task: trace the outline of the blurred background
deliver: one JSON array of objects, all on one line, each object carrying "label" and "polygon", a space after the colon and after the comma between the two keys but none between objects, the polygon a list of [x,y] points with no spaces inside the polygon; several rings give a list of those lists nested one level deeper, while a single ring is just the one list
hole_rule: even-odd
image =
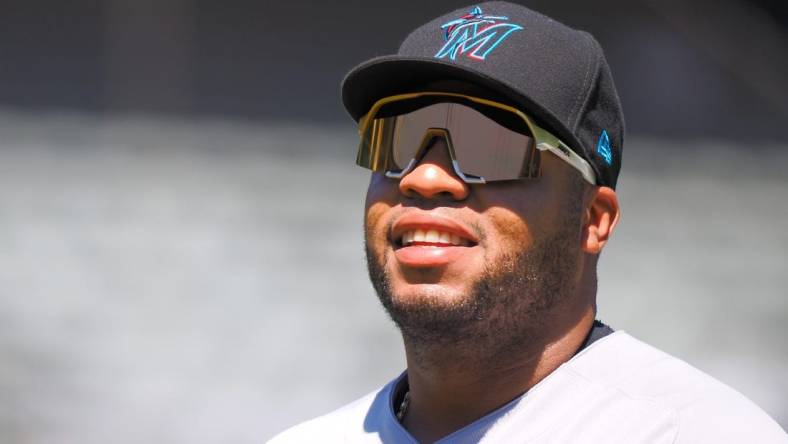
[{"label": "blurred background", "polygon": [[[361,228],[367,172],[353,166],[356,132],[339,101],[339,83],[346,70],[366,58],[393,52],[409,30],[466,2],[357,1],[316,3],[188,0],[86,1],[0,0],[0,443],[260,443],[282,429],[353,400],[396,376],[404,366],[398,333],[379,307],[366,275]],[[626,113],[628,136],[619,188],[624,217],[600,264],[599,318],[683,359],[741,391],[788,428],[788,237],[784,223],[788,215],[788,4],[782,0],[603,0],[597,1],[541,0],[524,3],[572,26],[592,32],[605,48]]]}]

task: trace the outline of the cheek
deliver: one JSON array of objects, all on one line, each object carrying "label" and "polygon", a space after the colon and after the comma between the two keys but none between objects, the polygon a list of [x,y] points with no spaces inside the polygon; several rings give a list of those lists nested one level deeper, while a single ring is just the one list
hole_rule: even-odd
[{"label": "cheek", "polygon": [[367,246],[381,259],[388,242],[388,222],[391,218],[389,217],[393,206],[397,204],[396,199],[397,195],[396,183],[387,179],[380,174],[372,174],[367,194],[365,208],[365,231]]},{"label": "cheek", "polygon": [[492,208],[485,212],[488,226],[485,232],[489,234],[488,239],[485,239],[488,249],[488,255],[493,255],[510,254],[530,247],[533,243],[533,238],[531,222],[526,220],[522,215],[512,209],[499,207],[497,208]]},{"label": "cheek", "polygon": [[489,238],[489,255],[507,255],[529,249],[542,237],[550,233],[551,227],[556,221],[556,212],[559,207],[555,184],[543,179],[536,181],[526,181],[496,186],[489,186],[479,193],[481,206],[479,210],[484,214],[485,231]]},{"label": "cheek", "polygon": [[382,202],[378,202],[367,205],[365,217],[365,230],[367,241],[368,243],[373,244],[380,243],[380,241],[386,239],[386,229],[387,225],[385,216],[392,207]]},{"label": "cheek", "polygon": [[387,178],[382,173],[372,173],[368,187],[366,199],[366,208],[369,210],[371,206],[377,203],[385,203],[391,206],[396,204],[399,196],[398,191],[398,182]]}]

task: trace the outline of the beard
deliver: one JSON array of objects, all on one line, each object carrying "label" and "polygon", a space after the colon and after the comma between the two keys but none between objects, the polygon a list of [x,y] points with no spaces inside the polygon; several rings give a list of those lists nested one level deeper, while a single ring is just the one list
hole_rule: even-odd
[{"label": "beard", "polygon": [[415,298],[403,298],[394,293],[386,264],[379,261],[367,242],[367,263],[371,281],[383,306],[419,359],[424,360],[442,355],[433,351],[450,349],[465,355],[463,359],[473,358],[490,364],[522,348],[543,340],[554,312],[561,309],[561,303],[571,297],[576,288],[576,278],[580,252],[579,207],[577,213],[570,211],[561,218],[561,224],[538,239],[528,247],[493,260],[486,260],[487,266],[464,294],[449,298],[438,290]]}]

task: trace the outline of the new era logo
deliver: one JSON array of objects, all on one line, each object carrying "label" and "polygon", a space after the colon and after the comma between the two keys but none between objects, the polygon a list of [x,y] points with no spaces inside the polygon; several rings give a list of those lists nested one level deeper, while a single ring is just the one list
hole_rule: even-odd
[{"label": "new era logo", "polygon": [[612,156],[613,156],[609,138],[607,132],[603,129],[598,141],[597,149],[597,153],[605,160],[608,165],[612,165]]}]

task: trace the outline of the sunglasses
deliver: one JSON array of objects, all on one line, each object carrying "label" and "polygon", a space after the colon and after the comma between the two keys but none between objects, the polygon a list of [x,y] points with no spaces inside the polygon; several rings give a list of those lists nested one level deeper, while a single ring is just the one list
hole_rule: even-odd
[{"label": "sunglasses", "polygon": [[576,169],[592,185],[596,184],[595,173],[589,164],[555,136],[535,124],[531,118],[514,107],[489,100],[457,93],[421,92],[391,96],[378,100],[359,122],[360,143],[356,163],[360,166],[371,170],[384,172],[387,177],[400,179],[414,168],[436,138],[443,138],[446,142],[454,171],[458,177],[470,184],[541,177],[541,151],[549,151]]}]

